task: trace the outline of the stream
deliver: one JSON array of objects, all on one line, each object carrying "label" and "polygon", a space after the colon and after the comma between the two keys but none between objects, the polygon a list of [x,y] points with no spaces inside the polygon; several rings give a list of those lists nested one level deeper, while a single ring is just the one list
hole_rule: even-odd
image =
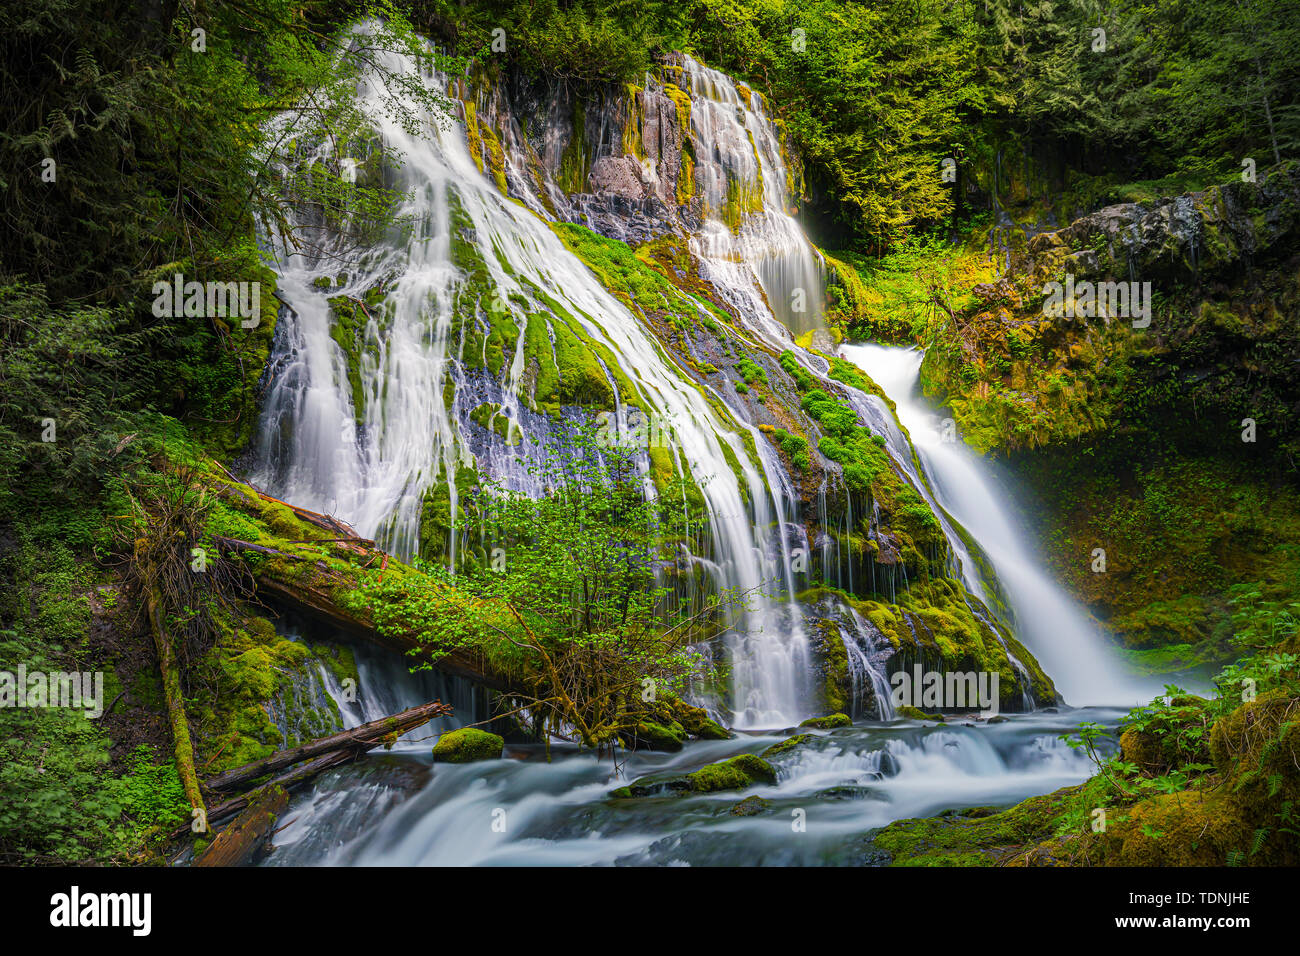
[{"label": "stream", "polygon": [[[1111,724],[1124,712],[1117,708],[1062,709],[1059,713],[1012,714],[1003,723],[942,726],[907,720],[862,722],[826,733],[773,761],[779,783],[736,792],[626,799],[608,796],[620,783],[648,773],[689,770],[742,753],[757,753],[786,737],[783,733],[742,734],[731,740],[689,743],[677,754],[641,752],[627,756],[617,775],[612,762],[554,744],[550,764],[541,745],[507,746],[504,760],[459,765],[433,764],[428,751],[373,755],[358,765],[332,772],[294,799],[265,865],[877,865],[888,861],[870,845],[870,832],[894,820],[933,815],[952,808],[1008,805],[1079,782],[1091,775],[1091,762],[1058,738],[1087,720]],[[741,800],[754,795],[768,801],[761,813],[747,817],[731,813]]]}]

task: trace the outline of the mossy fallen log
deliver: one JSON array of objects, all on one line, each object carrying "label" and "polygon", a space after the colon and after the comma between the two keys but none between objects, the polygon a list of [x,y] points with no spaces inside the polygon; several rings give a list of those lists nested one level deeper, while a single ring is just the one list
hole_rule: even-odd
[{"label": "mossy fallen log", "polygon": [[172,733],[175,762],[184,793],[192,808],[205,813],[205,806],[195,768],[193,744],[189,730],[176,655],[159,610],[161,602],[157,592],[151,591],[146,598],[147,612],[158,658],[170,728]]},{"label": "mossy fallen log", "polygon": [[288,806],[290,794],[281,786],[275,785],[262,788],[250,795],[248,805],[238,817],[218,834],[212,842],[193,862],[193,866],[237,866],[249,861],[272,832],[276,821]]},{"label": "mossy fallen log", "polygon": [[205,781],[204,786],[211,792],[236,792],[261,778],[290,766],[327,754],[340,751],[365,751],[385,743],[390,743],[399,736],[424,724],[437,717],[450,715],[453,711],[452,707],[439,701],[434,701],[292,748],[276,752],[267,757],[225,772]]},{"label": "mossy fallen log", "polygon": [[[273,555],[255,573],[258,596],[343,632],[352,637],[410,657],[429,659],[428,651],[412,635],[382,631],[376,627],[371,612],[343,598],[359,589],[360,578],[357,570],[332,567],[325,562],[291,554]],[[433,663],[438,670],[454,676],[459,676],[491,689],[505,691],[518,690],[509,679],[492,668],[482,654],[471,649],[461,648],[439,656]],[[252,543],[225,539],[232,549]],[[246,549],[261,552],[261,546],[251,546]]]},{"label": "mossy fallen log", "polygon": [[[353,749],[331,752],[299,765],[290,771],[274,778],[263,787],[249,793],[233,797],[209,808],[207,819],[209,826],[240,813],[250,806],[258,793],[268,788],[277,786],[289,791],[313,779],[325,771],[357,759],[365,750]],[[191,828],[188,824],[174,830],[171,835],[174,840],[191,834]]]}]

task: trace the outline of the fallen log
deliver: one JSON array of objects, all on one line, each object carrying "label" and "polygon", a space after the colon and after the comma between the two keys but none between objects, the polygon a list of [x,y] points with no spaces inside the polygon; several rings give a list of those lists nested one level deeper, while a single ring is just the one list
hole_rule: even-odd
[{"label": "fallen log", "polygon": [[285,750],[237,768],[219,774],[205,781],[204,786],[208,791],[217,792],[237,790],[259,778],[321,755],[340,750],[367,750],[416,728],[439,716],[450,716],[454,709],[449,705],[435,701],[408,709],[395,715],[383,718]]},{"label": "fallen log", "polygon": [[[207,819],[209,826],[241,812],[250,805],[255,794],[261,790],[274,786],[281,787],[287,791],[302,785],[325,771],[359,758],[365,751],[360,749],[330,753],[303,764],[273,779],[257,791],[232,798],[209,808]],[[174,829],[171,835],[174,840],[193,833],[189,824]]]},{"label": "fallen log", "polygon": [[267,786],[250,795],[249,804],[235,820],[220,832],[212,842],[193,862],[193,866],[237,866],[247,861],[254,855],[271,832],[278,818],[289,805],[289,793],[282,786]]},{"label": "fallen log", "polygon": [[[353,637],[409,657],[430,660],[429,652],[412,635],[378,631],[368,610],[358,609],[352,601],[346,604],[338,597],[358,589],[358,576],[326,566],[323,562],[296,561],[285,564],[269,560],[255,573],[256,587],[259,596]],[[507,677],[494,671],[480,652],[464,648],[451,651],[432,661],[434,667],[447,674],[462,677],[493,690],[510,691],[515,688]]]},{"label": "fallen log", "polygon": [[213,541],[220,550],[251,552],[297,561],[307,561],[312,559],[308,557],[295,554],[245,541],[216,535],[212,535]]},{"label": "fallen log", "polygon": [[[358,591],[361,568],[346,571],[329,565],[323,560],[233,538],[217,537],[215,546],[229,552],[245,551],[269,557],[255,573],[258,594],[283,607],[359,639],[398,653],[430,661],[428,651],[411,635],[379,632],[368,609],[357,609],[355,600],[343,601],[339,597]],[[332,543],[335,547],[371,562],[380,556],[382,569],[389,566],[388,554],[374,548],[373,540],[361,538],[343,521],[303,509],[263,493],[252,486],[240,483],[220,463],[215,463],[230,479],[230,483],[214,482],[214,491],[247,511],[260,499],[282,504],[307,523],[343,536],[343,540],[323,539],[310,544]],[[481,653],[460,648],[431,661],[441,671],[501,692],[515,690],[514,682],[490,668]]]},{"label": "fallen log", "polygon": [[159,608],[162,601],[154,588],[146,595],[146,607],[159,664],[169,725],[172,733],[174,758],[182,788],[192,808],[202,814],[205,808],[195,767],[193,748],[180,680],[180,672],[171,638],[167,632]]},{"label": "fallen log", "polygon": [[300,520],[336,534],[345,536],[349,539],[361,542],[370,540],[363,538],[347,523],[336,517],[315,512],[282,500],[266,493],[252,485],[237,478],[221,463],[213,460],[214,464],[232,481],[247,488],[255,494],[259,499],[281,505],[291,510]]}]

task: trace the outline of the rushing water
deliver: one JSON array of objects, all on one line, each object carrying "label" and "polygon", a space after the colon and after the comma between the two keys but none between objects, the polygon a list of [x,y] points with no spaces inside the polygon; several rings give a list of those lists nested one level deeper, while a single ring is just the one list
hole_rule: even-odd
[{"label": "rushing water", "polygon": [[[897,405],[897,414],[926,473],[936,504],[972,537],[988,560],[1010,612],[1009,623],[1055,683],[1060,693],[1072,704],[1139,704],[1150,700],[1160,687],[1127,677],[1088,615],[1051,579],[1008,505],[1011,498],[991,467],[954,436],[951,420],[946,421],[919,396],[918,379],[923,353],[912,349],[865,345],[845,345],[844,355],[864,370]],[[964,575],[970,588],[980,595],[986,586],[977,564],[968,553]]]},{"label": "rushing water", "polygon": [[[520,375],[530,314],[547,314],[553,322],[577,321],[579,334],[603,347],[632,382],[644,412],[672,425],[666,432],[674,457],[689,468],[700,488],[709,517],[703,559],[718,588],[750,596],[752,611],[731,636],[736,726],[777,726],[806,717],[808,654],[800,623],[773,605],[772,592],[793,588],[788,548],[772,545],[772,529],[796,511],[770,453],[751,458],[744,438],[757,439],[757,431],[703,400],[700,388],[683,375],[622,303],[608,292],[538,216],[503,196],[475,164],[468,150],[464,127],[430,115],[415,133],[388,115],[381,83],[363,83],[358,99],[388,148],[403,157],[397,185],[407,195],[398,214],[414,225],[407,239],[384,242],[351,264],[281,249],[279,292],[284,301],[253,481],[295,504],[338,515],[403,559],[417,550],[422,499],[435,482],[445,482],[454,518],[457,501],[456,466],[475,461],[465,439],[470,412],[483,401],[496,401],[523,425],[520,446],[479,462],[515,490],[541,493],[524,460],[539,460],[556,440],[555,427],[523,406]],[[468,278],[453,259],[451,219],[459,211],[473,224],[469,239],[488,274],[498,306],[510,311],[519,330],[514,365],[503,383],[472,377],[450,337]],[[329,303],[315,284],[346,271],[347,284],[328,293],[360,297],[382,279],[388,292],[383,317],[371,317],[360,377],[365,409],[357,416],[343,351],[331,337]],[[394,57],[393,68],[412,73],[418,66]],[[455,386],[449,403],[443,399],[448,379]]]},{"label": "rushing water", "polygon": [[[792,202],[778,131],[766,115],[762,96],[752,91],[743,96],[732,78],[685,56],[683,69],[692,93],[691,125],[696,147],[695,184],[705,203],[705,226],[691,240],[691,249],[700,259],[701,277],[709,281],[750,321],[751,327],[774,340],[789,339],[789,332],[803,333],[820,328],[824,272],[821,261],[789,210]],[[737,225],[724,221],[729,203],[733,217],[741,207],[746,213]]]},{"label": "rushing water", "polygon": [[[506,760],[462,765],[432,764],[428,749],[371,755],[359,764],[331,772],[295,796],[265,863],[272,865],[855,865],[881,863],[883,858],[869,844],[871,831],[896,819],[931,815],[952,808],[1006,805],[1086,779],[1093,765],[1058,738],[1086,720],[1114,723],[1119,709],[1066,710],[1013,715],[996,724],[955,721],[950,727],[909,721],[861,721],[848,728],[815,733],[815,740],[771,760],[778,772],[778,784],[709,795],[613,798],[609,791],[644,774],[688,771],[742,753],[758,753],[785,738],[786,732],[745,734],[732,740],[690,743],[679,754],[634,753],[618,766],[564,745],[553,745],[550,763],[540,745],[507,746]],[[414,704],[426,690],[415,677],[390,676],[385,706]],[[768,801],[760,815],[738,817],[730,810],[750,795]]]}]

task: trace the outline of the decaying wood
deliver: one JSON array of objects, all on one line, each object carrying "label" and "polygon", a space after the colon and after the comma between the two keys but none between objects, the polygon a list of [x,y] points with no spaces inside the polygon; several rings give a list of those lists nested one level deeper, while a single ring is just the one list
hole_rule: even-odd
[{"label": "decaying wood", "polygon": [[[359,579],[353,574],[326,566],[323,562],[309,563],[294,562],[291,569],[269,561],[256,574],[257,593],[262,600],[268,600],[356,638],[412,658],[428,660],[427,650],[411,634],[384,632],[377,629],[370,612],[342,604],[335,595],[356,590]],[[511,690],[512,682],[491,668],[482,654],[472,649],[457,649],[437,658],[435,665],[442,672],[467,679],[494,690]]]},{"label": "decaying wood", "polygon": [[262,500],[282,505],[292,511],[300,520],[336,534],[359,542],[366,541],[349,524],[334,516],[317,513],[274,497],[237,478],[218,462],[214,462],[231,480],[247,487]]},{"label": "decaying wood", "polygon": [[288,806],[290,794],[281,786],[275,785],[262,788],[250,795],[248,805],[238,817],[218,834],[212,842],[194,861],[193,866],[236,866],[250,860],[272,831],[276,821]]},{"label": "decaying wood", "polygon": [[282,751],[240,767],[224,772],[205,781],[205,787],[212,792],[236,791],[259,778],[321,755],[341,750],[367,750],[416,728],[439,716],[448,716],[454,712],[450,705],[435,701],[408,709],[398,714],[383,718]]},{"label": "decaying wood", "polygon": [[[291,790],[309,781],[325,771],[357,759],[365,751],[359,750],[345,750],[327,754],[302,764],[268,782],[262,789],[277,786]],[[211,825],[241,812],[248,807],[257,791],[237,796],[212,806],[208,811],[207,822]],[[176,829],[171,835],[174,840],[191,834],[191,826],[187,824]]]},{"label": "decaying wood", "polygon": [[189,731],[180,681],[180,674],[171,640],[159,613],[160,600],[156,592],[151,591],[146,598],[146,609],[158,657],[169,721],[173,739],[175,761],[184,792],[192,808],[203,811],[205,807],[195,768],[193,746]]},{"label": "decaying wood", "polygon": [[[214,541],[221,550],[251,552],[280,560],[268,561],[255,574],[258,596],[359,639],[407,656],[429,660],[427,652],[411,634],[380,633],[369,612],[342,604],[335,595],[356,591],[359,583],[359,573],[335,569],[318,559],[232,538],[218,537]],[[373,540],[361,538],[343,521],[289,504],[242,483],[215,483],[216,494],[246,508],[254,498],[282,504],[307,523],[332,532],[334,536],[307,544],[332,544],[336,548],[388,568],[388,555],[374,546]],[[467,679],[494,690],[512,690],[512,682],[492,670],[479,652],[461,649],[439,657],[435,665],[440,671]]]},{"label": "decaying wood", "polygon": [[219,549],[227,551],[238,551],[253,552],[298,561],[312,560],[309,557],[295,554],[245,541],[216,535],[212,535],[213,541]]}]

